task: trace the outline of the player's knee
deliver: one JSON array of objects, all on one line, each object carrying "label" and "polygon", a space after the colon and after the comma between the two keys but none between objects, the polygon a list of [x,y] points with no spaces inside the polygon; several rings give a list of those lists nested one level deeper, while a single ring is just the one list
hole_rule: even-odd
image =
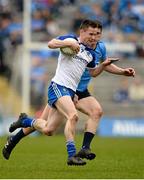
[{"label": "player's knee", "polygon": [[72,113],[69,117],[69,119],[72,123],[76,123],[78,120],[78,116],[77,112]]},{"label": "player's knee", "polygon": [[52,136],[54,134],[55,130],[54,128],[48,128],[44,130],[44,134],[48,136]]},{"label": "player's knee", "polygon": [[93,109],[90,114],[91,118],[94,119],[100,119],[102,117],[103,113],[102,108],[100,107],[96,109]]},{"label": "player's knee", "polygon": [[55,133],[52,131],[45,131],[44,134],[48,136],[51,136]]}]

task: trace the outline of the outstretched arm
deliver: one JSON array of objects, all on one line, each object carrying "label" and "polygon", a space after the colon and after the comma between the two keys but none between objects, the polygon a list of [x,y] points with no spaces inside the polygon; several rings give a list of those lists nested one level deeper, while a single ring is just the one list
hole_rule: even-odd
[{"label": "outstretched arm", "polygon": [[101,73],[102,73],[103,70],[105,70],[106,66],[110,65],[110,64],[114,62],[109,59],[108,59],[106,60],[100,64],[95,68],[93,69],[89,69],[89,71],[92,77],[96,77],[97,76]]},{"label": "outstretched arm", "polygon": [[134,78],[135,74],[135,70],[132,68],[123,68],[119,67],[114,64],[110,64],[110,65],[105,67],[105,70],[110,73],[120,75],[129,76],[133,76]]}]

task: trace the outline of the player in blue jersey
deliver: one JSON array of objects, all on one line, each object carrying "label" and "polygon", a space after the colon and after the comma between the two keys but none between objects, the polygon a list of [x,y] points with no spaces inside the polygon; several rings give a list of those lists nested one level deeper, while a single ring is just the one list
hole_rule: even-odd
[{"label": "player in blue jersey", "polygon": [[48,89],[48,103],[51,107],[48,115],[47,120],[39,118],[40,119],[33,119],[24,114],[22,114],[16,122],[12,123],[9,130],[12,132],[21,127],[32,127],[37,130],[49,136],[50,129],[54,126],[54,129],[58,125],[65,116],[66,122],[64,131],[66,139],[66,143],[68,158],[67,165],[84,165],[87,163],[80,158],[81,157],[76,156],[76,151],[74,139],[75,133],[76,122],[78,121],[78,116],[77,111],[72,100],[74,96],[81,77],[87,67],[89,72],[94,78],[98,75],[103,71],[105,67],[111,63],[111,61],[107,59],[106,61],[98,65],[97,63],[95,51],[91,48],[96,44],[96,37],[99,30],[99,23],[95,21],[89,20],[84,20],[80,27],[80,34],[78,38],[74,36],[66,37],[68,36],[61,36],[57,39],[53,39],[48,43],[48,47],[53,49],[57,48],[68,47],[72,48],[76,53],[72,56],[68,56],[60,52],[58,59],[58,63],[55,75],[52,79]]},{"label": "player in blue jersey", "polygon": [[[91,159],[90,160],[95,158],[95,154],[90,151],[90,145],[94,136],[100,119],[102,115],[102,109],[99,103],[95,98],[91,96],[88,90],[88,85],[91,79],[91,76],[88,70],[86,69],[82,76],[76,92],[76,93],[78,97],[78,101],[76,104],[76,108],[87,115],[88,115],[89,118],[87,122],[86,121],[84,137],[83,141],[82,148],[78,154],[81,158]],[[97,58],[96,59],[96,64],[99,64],[107,59],[106,53],[106,49],[104,43],[100,41],[102,31],[102,27],[101,23],[97,21],[99,24],[99,26],[97,30],[97,34],[95,37],[96,43],[94,44],[89,44],[90,47],[95,50]],[[8,141],[8,146],[4,147],[3,152],[4,158],[8,159],[10,155],[12,150],[16,144],[21,139],[33,131],[33,130],[28,128],[24,128],[19,131],[13,138],[9,138]],[[132,68],[120,68],[113,64],[109,64],[111,65],[105,67],[105,70],[111,73],[116,74],[130,76],[134,76],[135,72]],[[44,110],[41,117],[43,119],[47,119],[48,114],[50,107],[47,105]],[[51,124],[51,128],[49,130],[49,135],[50,135],[56,130],[59,125],[59,123],[57,124]]]}]

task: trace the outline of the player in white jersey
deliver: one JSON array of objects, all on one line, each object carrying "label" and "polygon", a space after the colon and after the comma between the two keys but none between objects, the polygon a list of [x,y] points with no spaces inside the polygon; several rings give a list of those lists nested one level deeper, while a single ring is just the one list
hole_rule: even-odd
[{"label": "player in white jersey", "polygon": [[[71,89],[74,91],[76,91],[77,86],[84,71],[86,66],[88,65],[89,67],[94,68],[95,66],[95,61],[91,62],[93,60],[91,59],[96,59],[96,57],[93,51],[94,50],[92,50],[81,44],[79,44],[79,48],[80,48],[79,52],[75,55],[71,57],[72,56],[67,56],[62,53],[60,53],[58,60],[58,65],[57,67],[55,76],[52,79],[52,81],[58,83],[56,84],[62,85]],[[67,36],[64,36],[66,39],[67,40]],[[73,39],[71,35],[71,38],[68,38],[69,39]],[[75,40],[77,44],[79,42]],[[91,64],[88,63],[92,62],[91,63]],[[60,36],[59,38],[61,38]]]},{"label": "player in white jersey", "polygon": [[[48,44],[48,48],[60,48],[69,46],[76,52],[75,56],[67,58],[67,55],[60,55],[58,65],[55,76],[52,80],[48,90],[48,104],[52,107],[49,112],[48,121],[46,121],[43,119],[32,119],[28,117],[23,115],[19,117],[18,121],[14,122],[10,127],[10,132],[12,132],[16,129],[20,127],[33,127],[43,133],[49,135],[49,128],[54,120],[56,124],[59,124],[59,119],[62,119],[64,117],[67,119],[64,131],[67,143],[66,143],[68,155],[68,159],[67,164],[70,165],[84,165],[87,163],[77,156],[76,155],[76,150],[74,140],[75,130],[76,124],[78,117],[77,111],[72,100],[75,94],[75,92],[81,77],[86,67],[88,67],[90,74],[94,77],[98,75],[103,71],[105,67],[111,63],[111,61],[107,60],[98,66],[96,68],[96,56],[95,52],[90,48],[96,43],[95,38],[96,40],[97,30],[98,25],[95,21],[89,20],[82,22],[80,30],[80,34],[79,38],[80,42],[76,41],[68,41],[64,40],[56,39],[51,40]],[[62,77],[60,77],[65,75],[66,79]]]}]

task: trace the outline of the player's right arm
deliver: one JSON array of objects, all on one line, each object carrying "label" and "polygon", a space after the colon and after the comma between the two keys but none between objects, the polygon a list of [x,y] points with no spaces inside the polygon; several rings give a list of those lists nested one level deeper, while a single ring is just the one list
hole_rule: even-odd
[{"label": "player's right arm", "polygon": [[80,49],[80,45],[79,44],[76,40],[72,39],[74,40],[66,39],[62,40],[58,39],[52,39],[52,40],[48,42],[48,47],[52,49],[60,48],[65,47],[69,47],[73,49],[76,53],[78,53]]}]

